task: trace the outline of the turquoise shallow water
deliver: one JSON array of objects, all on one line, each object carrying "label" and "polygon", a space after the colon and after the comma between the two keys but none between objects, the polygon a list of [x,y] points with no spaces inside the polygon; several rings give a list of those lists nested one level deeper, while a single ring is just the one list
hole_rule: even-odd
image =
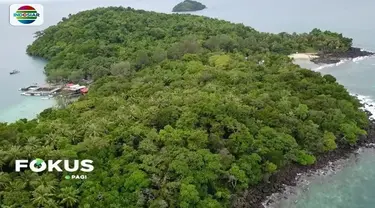
[{"label": "turquoise shallow water", "polygon": [[293,195],[286,200],[280,201],[277,207],[284,208],[369,208],[374,207],[375,203],[374,191],[375,168],[371,168],[375,162],[375,156],[374,158],[375,151],[372,149],[363,149],[361,153],[356,156],[352,156],[349,160],[345,161],[343,169],[335,174],[327,176],[318,176],[313,179],[307,189],[298,188],[295,195]]},{"label": "turquoise shallow water", "polygon": [[[43,84],[45,78],[43,71],[46,62],[40,59],[30,57],[25,54],[26,46],[33,41],[33,33],[42,27],[32,28],[18,28],[9,25],[8,18],[0,18],[0,26],[1,30],[0,35],[0,96],[0,122],[11,122],[21,118],[26,118],[30,119],[40,112],[44,109],[53,105],[53,100],[42,100],[39,98],[24,97],[20,95],[19,88],[35,83]],[[5,16],[9,13],[7,4],[0,4],[0,14]],[[14,75],[9,75],[9,72],[14,69],[18,69],[21,73]]]},{"label": "turquoise shallow water", "polygon": [[[329,0],[316,0],[307,2],[292,0],[266,0],[258,1],[238,0],[234,1],[220,0],[200,0],[209,8],[195,14],[223,19],[251,26],[261,31],[270,32],[307,32],[316,27],[340,32],[353,38],[356,46],[375,51],[375,33],[374,14],[375,1]],[[7,16],[9,3],[0,0],[0,13],[7,18],[0,18],[0,59],[1,63],[0,72],[0,121],[11,121],[24,117],[31,117],[52,104],[50,100],[43,100],[20,96],[16,90],[26,84],[37,82],[42,82],[44,78],[42,70],[45,63],[41,60],[33,59],[25,55],[25,47],[33,41],[32,34],[36,31],[58,22],[63,16],[83,10],[94,8],[98,6],[119,5],[128,6],[140,9],[170,13],[173,6],[181,0],[165,0],[161,1],[147,0],[109,0],[105,1],[93,0],[59,1],[24,1],[44,4],[45,16],[45,25],[35,28],[14,28],[9,25]],[[373,152],[369,151],[360,154],[358,161],[349,165],[336,175],[312,182],[309,190],[296,197],[286,201],[283,207],[310,208],[358,208],[375,208],[374,194],[375,186],[375,164]],[[364,95],[370,99],[375,97],[375,58],[355,62],[350,61],[338,66],[327,67],[319,70],[323,74],[328,73],[334,75],[340,83],[347,87],[351,92]],[[15,68],[22,70],[21,74],[13,77],[9,76],[8,72]],[[295,199],[298,203],[294,204]]]},{"label": "turquoise shallow water", "polygon": [[296,205],[297,208],[313,207],[319,208],[324,205],[328,207],[347,208],[354,208],[352,207],[365,208],[374,207],[375,205],[374,189],[375,169],[371,168],[375,162],[374,151],[368,150],[359,155],[356,162],[352,162],[346,168],[335,175],[316,182],[310,186],[310,193],[303,195],[298,201]]},{"label": "turquoise shallow water", "polygon": [[0,121],[5,122],[13,122],[21,118],[33,119],[34,118],[42,111],[47,108],[54,106],[55,102],[54,100],[42,100],[38,97],[27,97],[17,104],[1,110],[0,113]]}]

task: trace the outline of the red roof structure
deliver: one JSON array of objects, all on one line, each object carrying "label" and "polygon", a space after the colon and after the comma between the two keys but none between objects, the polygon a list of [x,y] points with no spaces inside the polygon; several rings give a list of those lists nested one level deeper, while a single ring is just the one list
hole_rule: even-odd
[{"label": "red roof structure", "polygon": [[79,90],[81,91],[79,92],[83,93],[87,93],[88,92],[88,88],[83,88]]}]

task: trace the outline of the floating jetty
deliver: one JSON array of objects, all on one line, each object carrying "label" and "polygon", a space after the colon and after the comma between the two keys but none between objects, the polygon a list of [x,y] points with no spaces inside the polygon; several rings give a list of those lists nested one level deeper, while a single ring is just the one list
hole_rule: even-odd
[{"label": "floating jetty", "polygon": [[63,85],[51,85],[39,86],[35,84],[25,87],[19,89],[19,91],[22,91],[21,95],[26,96],[41,96],[45,97],[42,99],[48,99],[52,98],[57,95],[62,94],[64,94],[70,96],[77,96],[88,93],[88,89],[86,86],[82,86],[77,84],[69,83],[71,84]]},{"label": "floating jetty", "polygon": [[25,91],[34,90],[38,88],[38,86],[36,85],[30,85],[30,86],[18,89],[20,90],[18,91]]},{"label": "floating jetty", "polygon": [[20,95],[29,96],[48,96],[57,94],[58,91],[59,93],[62,89],[62,87],[60,86],[37,86],[31,85],[33,86],[24,87],[26,88],[21,88],[21,91],[25,91]]}]

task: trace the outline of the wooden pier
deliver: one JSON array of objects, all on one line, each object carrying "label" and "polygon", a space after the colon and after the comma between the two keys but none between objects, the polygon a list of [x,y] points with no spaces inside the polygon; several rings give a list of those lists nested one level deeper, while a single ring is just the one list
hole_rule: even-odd
[{"label": "wooden pier", "polygon": [[50,98],[63,93],[68,95],[73,94],[71,95],[83,94],[87,93],[88,89],[86,86],[75,85],[73,84],[69,84],[67,85],[49,85],[43,86],[31,85],[27,87],[21,88],[20,87],[20,91],[24,91],[20,95],[27,96],[47,96]]}]

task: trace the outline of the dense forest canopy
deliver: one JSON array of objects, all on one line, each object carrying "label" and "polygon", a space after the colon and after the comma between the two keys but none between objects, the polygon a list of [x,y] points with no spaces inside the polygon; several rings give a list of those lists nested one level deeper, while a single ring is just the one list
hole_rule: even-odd
[{"label": "dense forest canopy", "polygon": [[176,5],[172,10],[172,12],[182,12],[193,11],[197,11],[202,10],[206,8],[206,6],[199,2],[191,0],[186,0]]},{"label": "dense forest canopy", "polygon": [[[355,144],[358,136],[364,134],[368,121],[365,113],[359,110],[360,104],[345,88],[337,83],[334,77],[303,69],[293,64],[286,54],[298,51],[326,51],[345,50],[351,46],[351,40],[338,34],[316,29],[307,34],[275,34],[261,33],[243,25],[209,18],[189,15],[171,15],[114,7],[81,12],[36,34],[38,38],[27,50],[29,54],[49,59],[46,70],[50,80],[71,79],[92,76],[95,80],[88,94],[76,102],[62,109],[47,109],[34,120],[22,120],[9,124],[0,124],[0,205],[4,207],[148,207],[215,208],[230,207],[232,199],[247,188],[267,180],[270,175],[289,164],[309,165],[314,163],[317,155],[333,150],[342,144]],[[15,159],[90,159],[94,161],[95,170],[87,174],[87,180],[65,180],[66,173],[35,173],[28,171],[16,173],[13,168]]]},{"label": "dense forest canopy", "polygon": [[288,55],[295,52],[346,51],[352,44],[352,40],[344,37],[340,34],[314,29],[310,33],[300,34],[292,34],[282,33],[278,34],[262,33],[241,24],[233,24],[229,22],[200,16],[173,14],[174,15],[120,8],[113,8],[109,9],[99,8],[99,9],[83,12],[62,21],[58,24],[36,34],[37,40],[27,48],[28,54],[45,58],[50,61],[45,69],[50,80],[55,81],[66,79],[74,81],[84,77],[96,79],[105,75],[114,74],[109,69],[111,64],[122,61],[128,62],[132,67],[138,70],[161,62],[167,59],[173,60],[180,59],[185,53],[199,53],[206,54],[214,52],[225,52],[240,53],[246,56],[252,56],[262,53],[274,53]]}]

